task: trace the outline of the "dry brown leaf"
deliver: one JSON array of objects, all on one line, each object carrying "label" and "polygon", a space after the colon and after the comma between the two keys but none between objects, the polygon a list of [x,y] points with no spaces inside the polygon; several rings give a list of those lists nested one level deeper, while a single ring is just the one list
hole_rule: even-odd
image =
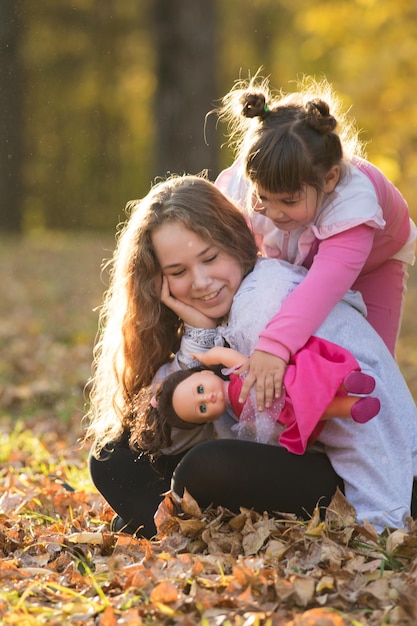
[{"label": "dry brown leaf", "polygon": [[185,488],[181,503],[181,507],[184,513],[193,517],[198,518],[202,517],[202,513],[200,508],[196,501],[189,493]]},{"label": "dry brown leaf", "polygon": [[306,577],[294,576],[292,580],[294,591],[294,596],[297,604],[301,606],[305,607],[312,602],[314,595],[315,587],[315,583],[312,578]]},{"label": "dry brown leaf", "polygon": [[355,524],[356,518],[356,512],[354,508],[347,500],[338,487],[326,511],[325,518],[326,525],[329,530],[336,530],[340,529],[343,530],[347,527],[351,527]]},{"label": "dry brown leaf", "polygon": [[103,612],[100,616],[98,622],[98,626],[117,626],[117,620],[113,609],[111,606],[107,606],[104,610]]},{"label": "dry brown leaf", "polygon": [[156,587],[152,590],[150,594],[150,598],[153,603],[162,604],[170,604],[177,601],[179,596],[177,587],[170,581],[162,581],[156,585]]},{"label": "dry brown leaf", "polygon": [[347,626],[347,622],[337,613],[328,608],[315,608],[307,611],[300,615],[295,616],[293,620],[286,622],[285,626]]}]

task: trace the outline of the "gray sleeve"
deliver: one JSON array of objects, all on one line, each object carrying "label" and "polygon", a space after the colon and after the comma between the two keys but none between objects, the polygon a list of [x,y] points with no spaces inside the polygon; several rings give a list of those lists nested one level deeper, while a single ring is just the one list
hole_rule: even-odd
[{"label": "gray sleeve", "polygon": [[223,345],[223,340],[216,329],[198,328],[194,328],[184,323],[184,331],[179,352],[177,353],[176,358],[181,368],[189,368],[200,364],[200,362],[192,357],[193,354],[199,352],[204,352],[215,346]]}]

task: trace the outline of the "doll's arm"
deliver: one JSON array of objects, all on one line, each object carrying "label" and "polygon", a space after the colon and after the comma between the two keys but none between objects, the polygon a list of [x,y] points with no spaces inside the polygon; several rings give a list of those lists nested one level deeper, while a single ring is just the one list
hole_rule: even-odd
[{"label": "doll's arm", "polygon": [[197,353],[192,356],[197,359],[206,366],[219,365],[221,364],[228,368],[241,365],[247,358],[242,354],[234,349],[221,346],[216,346],[203,353]]}]

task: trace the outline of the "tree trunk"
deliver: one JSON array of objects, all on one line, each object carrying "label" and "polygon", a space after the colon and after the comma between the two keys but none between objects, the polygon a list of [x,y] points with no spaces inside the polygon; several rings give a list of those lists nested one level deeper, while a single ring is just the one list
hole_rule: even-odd
[{"label": "tree trunk", "polygon": [[213,122],[208,125],[205,134],[205,116],[213,108],[216,84],[215,75],[216,60],[215,55],[215,3],[211,0],[154,0],[153,20],[157,63],[157,90],[154,104],[156,124],[156,174],[164,176],[168,173],[197,173],[204,169],[209,169],[210,178],[217,174],[217,141]]},{"label": "tree trunk", "polygon": [[20,0],[1,0],[0,5],[0,230],[18,232],[22,225],[22,184],[23,136],[23,70],[20,58],[20,49],[21,25],[19,11],[21,4]]}]

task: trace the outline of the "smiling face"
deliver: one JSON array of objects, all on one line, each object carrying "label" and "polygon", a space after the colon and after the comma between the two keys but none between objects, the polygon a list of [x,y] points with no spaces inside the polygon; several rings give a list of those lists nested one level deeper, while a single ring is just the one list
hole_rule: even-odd
[{"label": "smiling face", "polygon": [[173,408],[177,415],[184,421],[198,424],[215,421],[224,413],[228,404],[227,390],[228,382],[223,380],[210,370],[204,370],[193,374],[178,384],[173,394],[172,400]]},{"label": "smiling face", "polygon": [[336,186],[340,176],[340,170],[339,166],[333,166],[327,173],[324,178],[320,191],[311,185],[302,185],[299,191],[293,192],[285,192],[277,193],[269,192],[258,183],[254,182],[254,192],[255,201],[254,210],[270,219],[277,228],[288,232],[309,224],[314,220],[326,194],[331,193]]},{"label": "smiling face", "polygon": [[272,193],[265,190],[258,184],[256,187],[256,203],[254,207],[255,211],[265,216],[272,221],[277,228],[286,231],[291,231],[311,223],[315,217],[323,195],[310,186],[304,186],[299,192],[293,193]]},{"label": "smiling face", "polygon": [[167,277],[170,291],[172,295],[183,303],[193,307],[213,320],[219,320],[230,311],[233,298],[243,278],[243,271],[238,261],[214,244],[206,241],[179,222],[162,223],[152,234],[152,243],[163,274]]}]

